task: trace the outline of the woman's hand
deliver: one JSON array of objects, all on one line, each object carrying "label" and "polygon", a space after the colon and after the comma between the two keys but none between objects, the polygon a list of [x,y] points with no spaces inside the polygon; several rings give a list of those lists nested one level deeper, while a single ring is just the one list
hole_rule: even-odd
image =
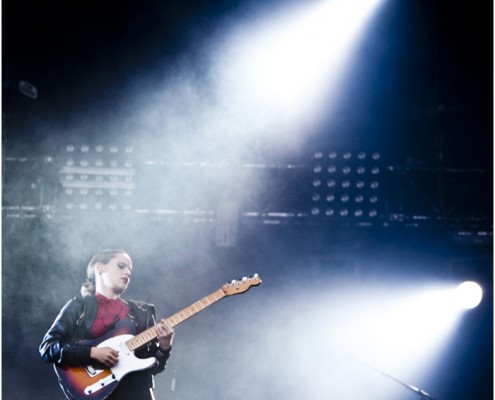
[{"label": "woman's hand", "polygon": [[159,345],[162,350],[169,350],[172,346],[174,331],[173,327],[163,318],[156,326],[156,330],[159,341]]},{"label": "woman's hand", "polygon": [[95,360],[107,367],[110,368],[116,365],[118,361],[119,352],[109,347],[101,347],[103,348],[96,347],[92,347],[90,353],[90,357]]}]

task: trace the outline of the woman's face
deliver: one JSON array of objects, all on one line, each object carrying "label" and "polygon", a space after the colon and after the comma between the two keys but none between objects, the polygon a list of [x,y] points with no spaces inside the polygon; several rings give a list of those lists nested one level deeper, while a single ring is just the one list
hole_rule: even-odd
[{"label": "woman's face", "polygon": [[97,272],[100,276],[103,286],[114,293],[120,295],[126,290],[129,284],[132,271],[132,262],[129,255],[123,253],[119,253],[106,264],[97,263]]}]

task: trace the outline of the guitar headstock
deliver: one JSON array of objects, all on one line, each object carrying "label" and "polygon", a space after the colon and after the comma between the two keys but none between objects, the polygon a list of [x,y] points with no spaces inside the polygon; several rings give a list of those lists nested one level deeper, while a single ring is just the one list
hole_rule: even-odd
[{"label": "guitar headstock", "polygon": [[230,282],[223,285],[221,289],[227,297],[228,296],[243,293],[253,286],[257,286],[262,283],[262,281],[258,274],[254,274],[253,276],[249,277],[244,277],[239,280],[233,280]]}]

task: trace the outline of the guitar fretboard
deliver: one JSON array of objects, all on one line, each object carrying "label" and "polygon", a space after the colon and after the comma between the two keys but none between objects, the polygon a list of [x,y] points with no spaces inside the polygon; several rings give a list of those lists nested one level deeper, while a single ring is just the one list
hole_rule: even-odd
[{"label": "guitar fretboard", "polygon": [[[225,297],[225,293],[220,288],[218,290],[212,293],[169,317],[165,319],[171,326],[175,326],[190,318],[201,311]],[[157,335],[156,328],[153,326],[125,342],[129,350],[134,351],[143,346],[156,339]]]}]

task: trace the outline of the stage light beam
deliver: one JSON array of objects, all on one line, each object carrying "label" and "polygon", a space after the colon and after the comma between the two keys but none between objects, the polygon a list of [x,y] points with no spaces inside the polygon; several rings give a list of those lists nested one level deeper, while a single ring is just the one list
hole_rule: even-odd
[{"label": "stage light beam", "polygon": [[[479,304],[482,297],[482,291],[479,285],[474,282],[465,282],[459,285],[451,284],[402,290],[400,294],[395,293],[387,303],[385,295],[379,302],[378,312],[370,309],[367,316],[363,320],[359,331],[363,333],[357,341],[359,347],[372,359],[380,360],[383,364],[393,366],[405,373],[420,374],[420,365],[424,368],[433,363],[435,358],[439,356],[460,322],[464,311]],[[409,360],[407,366],[403,360]]]},{"label": "stage light beam", "polygon": [[292,8],[273,11],[234,28],[219,51],[214,54],[218,59],[213,70],[214,76],[219,77],[219,93],[221,98],[228,99],[227,107],[230,115],[239,115],[261,130],[277,126],[288,130],[306,127],[310,124],[317,124],[322,115],[328,116],[334,102],[338,100],[338,95],[352,56],[371,16],[383,0],[335,0],[300,4]]}]

